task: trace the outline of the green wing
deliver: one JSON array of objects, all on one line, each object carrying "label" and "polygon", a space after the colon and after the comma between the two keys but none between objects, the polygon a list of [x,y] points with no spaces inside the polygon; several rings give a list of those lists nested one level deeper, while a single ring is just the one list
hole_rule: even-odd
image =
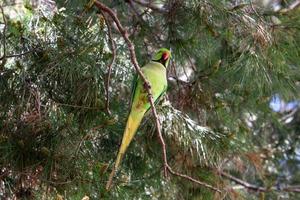
[{"label": "green wing", "polygon": [[[155,101],[154,103],[155,107],[161,99],[161,97],[165,94],[167,90],[167,85],[162,92]],[[151,106],[147,109],[146,113],[148,113],[148,112],[151,108]]]},{"label": "green wing", "polygon": [[[130,104],[130,109],[132,108],[132,104],[134,100],[135,94],[136,96],[136,91],[139,81],[141,81],[138,74],[136,73],[134,76],[131,89],[131,94],[132,92]],[[166,93],[167,89],[167,84],[166,84],[162,91],[159,95],[154,101],[155,101],[154,103],[155,105],[160,101],[162,96]],[[146,70],[146,68],[149,69],[149,65],[146,65],[141,68]],[[148,109],[147,107],[146,114],[151,108],[151,107],[150,105]],[[145,74],[147,74],[147,72],[145,71],[142,72]],[[152,68],[151,66],[150,68]]]},{"label": "green wing", "polygon": [[133,78],[133,80],[131,86],[131,94],[130,107],[129,105],[130,111],[132,106],[132,105],[135,94],[136,89],[138,81],[138,75],[136,72]]}]

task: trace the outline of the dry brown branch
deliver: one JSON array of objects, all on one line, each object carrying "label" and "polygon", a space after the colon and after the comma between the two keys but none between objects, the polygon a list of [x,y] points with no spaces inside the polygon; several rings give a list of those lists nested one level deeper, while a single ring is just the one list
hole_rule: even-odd
[{"label": "dry brown branch", "polygon": [[[118,29],[125,41],[128,47],[130,54],[130,58],[137,72],[145,84],[144,85],[146,90],[148,94],[148,99],[151,106],[151,109],[154,116],[156,122],[156,126],[158,134],[159,140],[162,146],[163,156],[164,173],[165,177],[167,176],[167,172],[169,172],[174,175],[184,178],[200,185],[208,188],[218,192],[222,192],[219,189],[212,186],[206,183],[197,180],[193,178],[183,174],[181,174],[172,170],[167,161],[166,146],[164,140],[162,136],[159,119],[154,104],[153,97],[151,91],[151,87],[149,83],[143,74],[138,64],[135,53],[134,46],[130,40],[129,37],[127,30],[122,26],[115,12],[111,9],[102,3],[98,1],[95,1],[95,6],[101,10],[102,11],[107,13],[117,25]],[[111,175],[107,183],[106,187],[108,190],[111,186],[112,182],[112,177]]]},{"label": "dry brown branch", "polygon": [[300,6],[300,0],[296,0],[290,4],[287,8],[286,8],[281,9],[277,12],[285,14],[286,13],[287,13],[296,9]]},{"label": "dry brown branch", "polygon": [[112,58],[108,66],[108,70],[106,80],[106,103],[105,107],[108,114],[111,114],[109,107],[109,91],[110,81],[111,77],[112,67],[115,61],[116,55],[116,46],[115,42],[112,37],[112,33],[110,24],[108,20],[104,14],[102,15],[105,21],[108,31],[108,36],[111,48],[112,54]]},{"label": "dry brown branch", "polygon": [[292,10],[298,8],[300,5],[300,0],[297,0],[293,2],[289,5],[289,10]]},{"label": "dry brown branch", "polygon": [[267,190],[266,188],[254,185],[244,181],[229,174],[223,171],[218,171],[218,173],[222,176],[227,178],[233,181],[238,184],[243,186],[248,189],[261,192],[266,192]]},{"label": "dry brown branch", "polygon": [[259,192],[263,192],[280,191],[291,192],[295,192],[300,193],[300,186],[298,185],[294,186],[276,187],[275,186],[271,187],[263,187],[252,184],[238,178],[231,175],[230,174],[220,170],[217,172],[222,176],[240,185],[249,190],[251,190]]},{"label": "dry brown branch", "polygon": [[212,190],[217,192],[221,193],[221,190],[213,186],[201,181],[195,179],[187,175],[183,174],[173,171],[173,169],[167,164],[169,163],[166,163],[168,171],[172,174],[186,179],[191,181],[192,182],[196,183]]},{"label": "dry brown branch", "polygon": [[4,56],[4,54],[1,58],[0,56],[0,60],[7,59],[5,58],[10,58],[19,57],[33,52],[33,50],[31,50],[21,53],[17,54],[7,55]]},{"label": "dry brown branch", "polygon": [[4,56],[0,57],[0,60],[4,60],[1,64],[1,65],[5,64],[6,52],[6,37],[7,21],[5,15],[4,10],[2,6],[0,6],[0,8],[2,15],[4,24],[3,33],[2,32],[3,36],[3,55]]},{"label": "dry brown branch", "polygon": [[86,106],[74,105],[62,103],[56,102],[54,103],[58,106],[63,106],[77,108],[83,109],[96,110],[104,110],[102,108],[96,107],[90,107]]}]

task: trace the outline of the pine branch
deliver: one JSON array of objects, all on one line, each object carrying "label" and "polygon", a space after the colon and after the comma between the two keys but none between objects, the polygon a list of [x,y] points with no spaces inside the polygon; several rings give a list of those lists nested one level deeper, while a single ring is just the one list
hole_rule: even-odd
[{"label": "pine branch", "polygon": [[220,175],[229,179],[237,183],[238,184],[243,186],[248,189],[261,192],[266,192],[267,190],[266,188],[254,185],[242,180],[235,177],[223,171],[219,171],[219,173]]},{"label": "pine branch", "polygon": [[105,21],[108,31],[108,35],[110,43],[112,54],[112,58],[108,66],[107,78],[106,83],[106,102],[105,107],[108,114],[111,114],[109,107],[109,88],[111,76],[112,67],[115,61],[116,55],[116,46],[115,42],[112,38],[112,33],[110,24],[108,20],[104,14],[103,13],[103,17]]},{"label": "pine branch", "polygon": [[28,54],[34,52],[34,49],[21,53],[9,55],[2,55],[4,56],[0,57],[0,60],[3,60],[7,58],[11,58],[23,56]]},{"label": "pine branch", "polygon": [[232,181],[242,186],[247,189],[259,192],[263,192],[264,193],[274,191],[278,191],[293,192],[300,193],[300,187],[299,185],[293,186],[286,186],[281,188],[279,187],[275,187],[275,186],[267,188],[268,187],[263,187],[252,184],[238,178],[233,176],[230,174],[223,171],[218,171],[219,174],[224,177],[231,180]]},{"label": "pine branch", "polygon": [[6,54],[6,37],[7,21],[5,15],[4,10],[2,6],[0,6],[0,8],[2,15],[4,23],[3,34],[2,32],[3,36],[3,55],[1,58],[0,56],[0,60],[5,60],[0,64],[4,66],[5,62]]},{"label": "pine branch", "polygon": [[300,0],[296,0],[294,1],[287,6],[287,7],[279,9],[280,10],[272,11],[268,11],[263,13],[263,14],[268,16],[269,15],[275,15],[279,13],[280,14],[286,14],[290,12],[295,10],[300,7]]},{"label": "pine branch", "polygon": [[[137,61],[134,46],[130,40],[129,37],[127,30],[122,26],[115,12],[111,9],[102,3],[98,1],[95,1],[95,6],[97,7],[104,12],[108,13],[117,26],[119,31],[124,39],[128,47],[130,54],[131,61],[133,64],[137,72],[143,81],[144,82],[144,86],[148,94],[148,99],[151,106],[151,109],[155,119],[157,131],[160,143],[161,143],[162,147],[164,170],[164,175],[166,178],[168,172],[172,174],[186,179],[215,191],[220,192],[221,192],[219,189],[212,186],[206,183],[197,180],[193,178],[183,174],[173,171],[173,170],[169,165],[167,160],[166,145],[162,136],[160,123],[159,120],[156,109],[154,105],[153,97],[151,91],[151,87],[148,81],[142,72]],[[114,175],[114,173],[113,172],[110,176],[106,186],[106,189],[110,189],[112,183],[112,179]]]},{"label": "pine branch", "polygon": [[222,156],[227,150],[228,142],[228,138],[224,135],[220,133],[213,131],[209,127],[201,126],[187,115],[173,107],[169,101],[165,101],[160,108],[160,121],[162,121],[162,126],[164,131],[164,135],[172,141],[172,147],[178,147],[183,150],[184,154],[188,155],[193,158],[198,160],[194,162],[200,163],[206,166],[211,166],[215,165]]},{"label": "pine branch", "polygon": [[278,11],[281,13],[286,13],[293,10],[297,9],[300,5],[300,0],[295,0],[295,1],[291,3],[288,7],[289,8],[286,8]]}]

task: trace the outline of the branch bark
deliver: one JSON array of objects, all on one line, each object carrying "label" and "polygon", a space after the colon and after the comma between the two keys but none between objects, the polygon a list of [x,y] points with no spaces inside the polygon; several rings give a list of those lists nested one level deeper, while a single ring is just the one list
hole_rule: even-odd
[{"label": "branch bark", "polygon": [[293,192],[300,193],[300,185],[292,186],[278,187],[274,186],[267,188],[268,187],[263,187],[252,184],[238,178],[233,176],[228,173],[219,170],[218,173],[222,176],[242,186],[247,189],[259,192],[263,192],[264,193],[274,191],[281,192],[279,191],[289,192]]},{"label": "branch bark", "polygon": [[0,60],[5,60],[3,59],[10,58],[19,57],[33,52],[35,50],[33,49],[22,53],[9,55],[2,55],[4,56],[0,57]]},{"label": "branch bark", "polygon": [[1,65],[5,66],[4,65],[6,61],[6,37],[7,21],[5,15],[4,10],[2,6],[0,6],[0,8],[2,15],[4,23],[3,34],[3,55],[4,56],[0,57],[0,60],[3,60],[1,64]]},{"label": "branch bark", "polygon": [[223,171],[218,171],[218,173],[222,176],[227,178],[233,181],[238,184],[243,186],[248,189],[261,192],[266,192],[267,190],[266,188],[254,185],[244,181],[229,174]]},{"label": "branch bark", "polygon": [[[222,192],[219,189],[212,186],[206,183],[197,180],[193,178],[183,174],[173,171],[173,170],[169,165],[167,161],[166,146],[166,145],[162,136],[160,124],[156,109],[154,105],[154,102],[153,97],[151,91],[151,87],[148,81],[142,72],[138,63],[136,57],[134,46],[130,40],[129,35],[127,31],[122,25],[119,20],[115,12],[111,9],[102,3],[96,0],[94,4],[98,8],[102,11],[107,13],[112,19],[116,24],[118,29],[125,41],[129,49],[131,62],[133,63],[134,67],[138,74],[144,82],[145,83],[144,85],[146,90],[148,94],[148,99],[151,106],[151,109],[154,116],[156,122],[156,126],[158,134],[159,140],[162,146],[163,155],[164,175],[166,178],[168,172],[174,175],[181,177],[205,187],[218,192]],[[106,188],[110,188],[111,181],[108,182],[108,187]]]},{"label": "branch bark", "polygon": [[300,5],[300,0],[298,0],[294,1],[294,2],[290,4],[288,9],[291,10],[293,10],[299,7]]},{"label": "branch bark", "polygon": [[286,13],[287,13],[296,9],[300,6],[300,0],[296,0],[290,4],[287,8],[286,8],[281,9],[277,12],[285,14]]},{"label": "branch bark", "polygon": [[116,46],[115,42],[112,37],[112,33],[110,24],[106,16],[104,14],[102,15],[105,21],[108,31],[108,35],[110,43],[112,54],[112,58],[108,66],[107,78],[106,83],[106,110],[108,114],[111,114],[109,107],[109,90],[111,75],[112,67],[115,61],[116,55]]}]

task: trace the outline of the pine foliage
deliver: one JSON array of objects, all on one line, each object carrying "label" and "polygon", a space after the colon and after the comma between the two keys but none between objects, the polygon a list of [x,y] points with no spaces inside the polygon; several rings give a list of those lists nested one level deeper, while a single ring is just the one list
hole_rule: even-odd
[{"label": "pine foliage", "polygon": [[[150,1],[133,0],[125,1],[100,1],[116,12],[122,25],[127,28],[141,66],[149,61],[153,52],[160,47],[171,48],[173,57],[168,69],[169,85],[166,98],[157,105],[164,138],[167,144],[168,160],[173,169],[214,186],[223,191],[219,194],[197,184],[175,176],[164,179],[162,171],[162,149],[157,139],[155,122],[151,113],[147,115],[125,157],[120,170],[115,178],[113,191],[107,192],[104,188],[121,140],[129,108],[131,82],[135,73],[126,44],[112,21],[88,1],[45,1],[41,4],[28,0],[19,8],[8,0],[2,3],[0,17],[0,193],[0,199],[60,199],[82,199],[85,195],[92,199],[270,199],[281,198],[298,199],[300,194],[282,189],[290,185],[299,185],[299,120],[298,103],[295,109],[274,112],[269,105],[277,95],[284,102],[299,99],[300,13],[298,7],[291,9],[292,1],[282,1],[281,10],[277,11],[257,1],[182,0]],[[238,182],[225,174],[230,174],[240,180],[269,190],[261,193]],[[116,59],[113,65],[108,88],[107,81],[109,64],[114,57],[110,39],[116,43]],[[107,112],[107,96],[110,100],[109,107],[111,114]],[[14,9],[18,9],[19,15],[14,15]],[[109,36],[109,25],[113,36]]]}]

